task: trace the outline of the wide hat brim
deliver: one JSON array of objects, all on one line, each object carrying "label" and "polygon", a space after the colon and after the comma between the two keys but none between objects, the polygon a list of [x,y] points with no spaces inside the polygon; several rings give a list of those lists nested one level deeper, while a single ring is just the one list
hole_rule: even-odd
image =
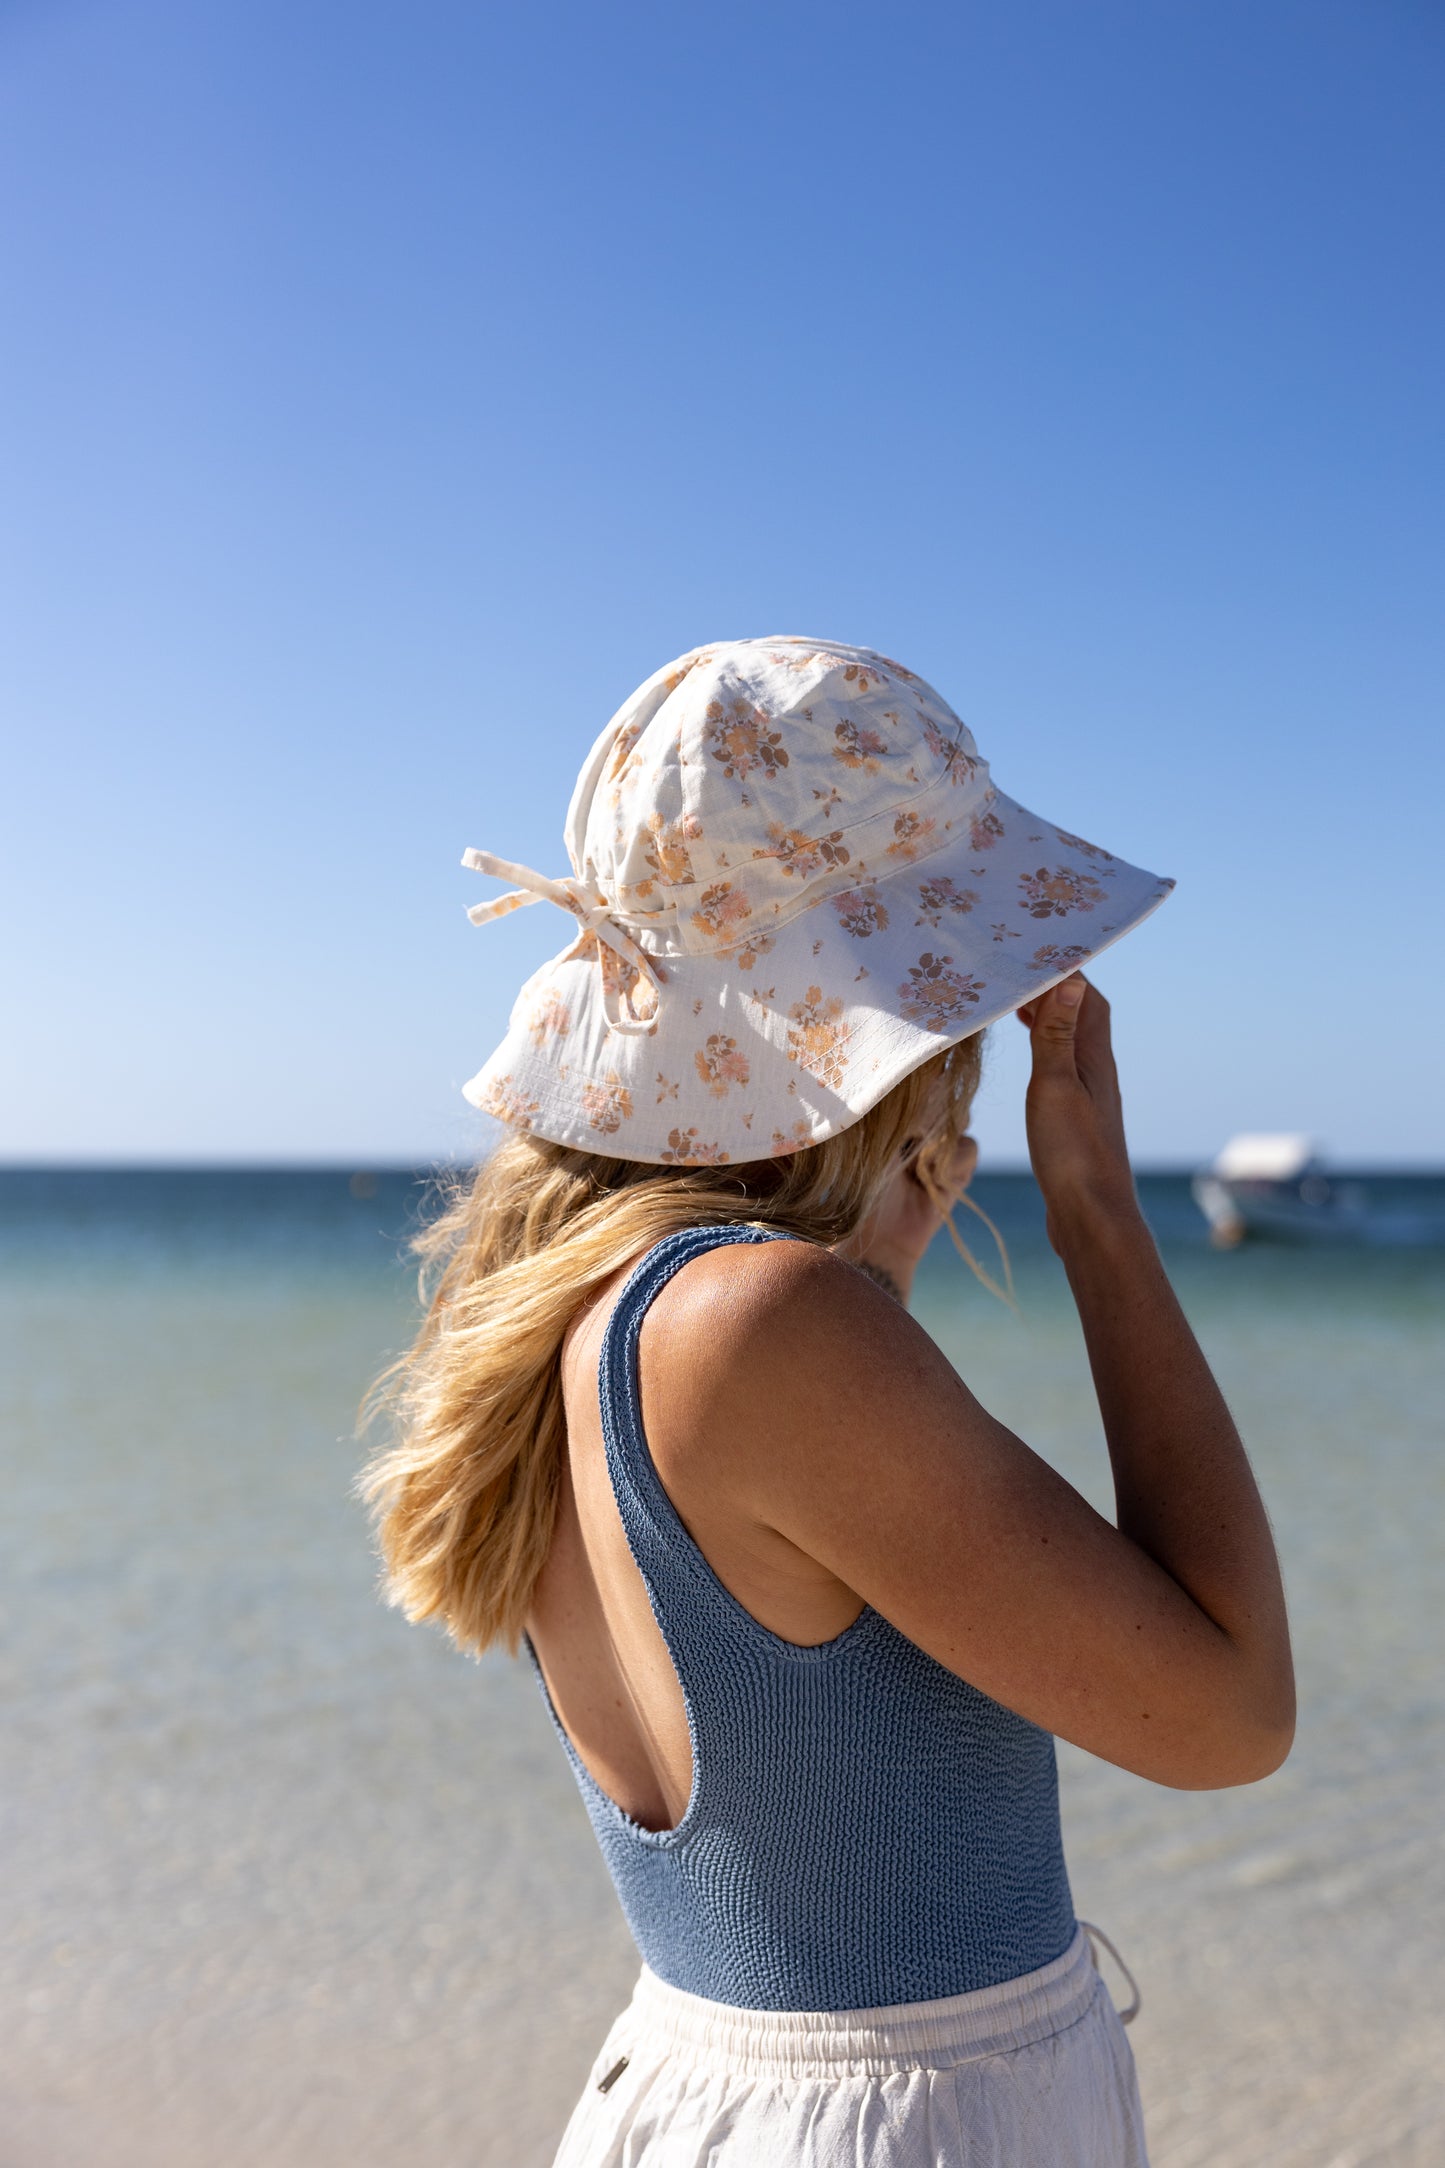
[{"label": "wide hat brim", "polygon": [[1152,912],[1175,886],[1042,818],[995,789],[985,821],[860,890],[837,889],[751,944],[706,954],[672,953],[640,936],[664,974],[653,1032],[621,1032],[608,1025],[596,940],[585,934],[533,975],[516,1001],[506,1038],[463,1091],[475,1107],[555,1142],[612,1157],[657,1164],[723,1164],[770,1158],[823,1141],[851,1125],[924,1061],[1016,1009],[1105,951]]}]

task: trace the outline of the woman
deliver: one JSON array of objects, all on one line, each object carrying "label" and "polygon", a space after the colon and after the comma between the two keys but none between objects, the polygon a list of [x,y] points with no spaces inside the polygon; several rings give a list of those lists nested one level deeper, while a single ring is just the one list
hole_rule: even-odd
[{"label": "woman", "polygon": [[[423,1242],[439,1272],[429,1316],[392,1382],[400,1436],[369,1473],[394,1599],[473,1649],[526,1644],[645,1963],[636,1996],[605,2042],[557,2157],[558,2168],[764,2163],[1119,2168],[1146,2158],[1131,2053],[1072,1908],[1059,1834],[1053,1734],[1161,1783],[1192,1788],[1253,1782],[1283,1761],[1294,1722],[1288,1630],[1270,1530],[1235,1428],[1171,1292],[1132,1190],[1105,1002],[1075,968],[1150,912],[1172,886],[1032,814],[998,791],[960,720],[922,680],[870,651],[790,638],[700,649],[648,680],[598,740],[572,796],[563,882],[469,851],[466,863],[519,883],[476,921],[546,896],[578,918],[578,938],[524,987],[504,1043],[467,1090],[511,1132]],[[1013,1009],[1030,1029],[1029,1150],[1084,1328],[1116,1482],[1115,1527],[984,1409],[905,1309],[914,1268],[974,1169],[967,1123],[983,1027]]]}]

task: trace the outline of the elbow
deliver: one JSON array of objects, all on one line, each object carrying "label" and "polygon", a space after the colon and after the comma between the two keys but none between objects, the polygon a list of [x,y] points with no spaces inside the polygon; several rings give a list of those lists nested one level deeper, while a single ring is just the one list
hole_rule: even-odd
[{"label": "elbow", "polygon": [[1240,1783],[1256,1782],[1276,1772],[1289,1756],[1295,1738],[1297,1707],[1292,1661],[1286,1652],[1271,1690],[1248,1711],[1241,1728],[1248,1756],[1246,1773],[1234,1780]]},{"label": "elbow", "polygon": [[1192,1789],[1225,1789],[1255,1784],[1279,1771],[1290,1754],[1296,1729],[1296,1693],[1292,1658],[1287,1639],[1266,1656],[1235,1668],[1230,1690],[1221,1695],[1216,1722],[1208,1726],[1203,1759],[1208,1767],[1187,1786]]},{"label": "elbow", "polygon": [[1253,1745],[1253,1757],[1247,1772],[1234,1781],[1245,1783],[1257,1782],[1282,1768],[1292,1749],[1296,1727],[1296,1711],[1292,1686],[1286,1706],[1275,1713],[1271,1721],[1259,1727]]},{"label": "elbow", "polygon": [[1247,1739],[1235,1738],[1209,1755],[1201,1766],[1174,1787],[1190,1790],[1213,1790],[1237,1788],[1260,1782],[1278,1771],[1288,1757],[1293,1741],[1293,1725],[1286,1730],[1252,1735]]},{"label": "elbow", "polygon": [[1292,1684],[1288,1693],[1272,1706],[1236,1714],[1228,1726],[1196,1739],[1196,1750],[1178,1774],[1168,1779],[1174,1789],[1209,1790],[1241,1787],[1259,1782],[1280,1770],[1287,1758],[1294,1742],[1296,1714]]}]

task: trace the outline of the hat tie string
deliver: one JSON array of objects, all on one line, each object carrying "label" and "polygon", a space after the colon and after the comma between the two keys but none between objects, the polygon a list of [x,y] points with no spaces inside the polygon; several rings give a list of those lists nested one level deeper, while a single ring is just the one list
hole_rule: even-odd
[{"label": "hat tie string", "polygon": [[[462,866],[517,884],[510,892],[492,901],[469,906],[467,916],[473,925],[482,925],[543,899],[571,913],[599,942],[599,964],[602,970],[604,1014],[610,1027],[624,1034],[653,1033],[666,974],[658,963],[614,920],[604,899],[590,897],[577,881],[554,879],[483,850],[468,847],[462,855]],[[653,1016],[641,1016],[621,999],[626,974],[609,968],[601,950],[605,947],[625,966],[648,981],[655,995]]]}]

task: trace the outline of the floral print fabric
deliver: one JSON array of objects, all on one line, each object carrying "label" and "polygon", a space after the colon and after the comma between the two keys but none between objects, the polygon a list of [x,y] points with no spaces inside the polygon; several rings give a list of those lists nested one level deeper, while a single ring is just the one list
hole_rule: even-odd
[{"label": "floral print fabric", "polygon": [[1173,884],[1032,813],[999,791],[966,726],[923,679],[872,651],[789,637],[732,642],[694,651],[649,679],[602,732],[577,782],[565,832],[571,871],[560,883],[511,868],[529,887],[472,913],[481,920],[542,894],[576,912],[575,938],[524,986],[503,1043],[465,1090],[472,1102],[501,1121],[608,1155],[666,1164],[734,1163],[799,1149],[843,1129],[937,1049],[984,1027],[1104,949],[1153,909]]}]

